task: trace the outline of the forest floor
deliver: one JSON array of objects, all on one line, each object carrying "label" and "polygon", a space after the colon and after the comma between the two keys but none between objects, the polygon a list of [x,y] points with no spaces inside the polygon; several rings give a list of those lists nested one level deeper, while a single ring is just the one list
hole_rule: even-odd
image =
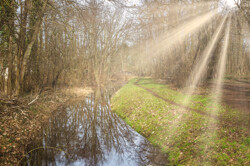
[{"label": "forest floor", "polygon": [[16,165],[21,158],[25,156],[26,145],[30,143],[36,139],[36,135],[41,129],[43,124],[45,124],[53,113],[53,111],[59,109],[57,108],[69,101],[79,99],[85,96],[91,92],[91,88],[85,87],[87,88],[74,88],[57,90],[55,91],[51,90],[43,92],[38,96],[37,94],[30,94],[21,97],[17,99],[11,99],[5,98],[1,95],[0,102],[0,145],[1,143],[0,152],[0,165]]},{"label": "forest floor", "polygon": [[214,86],[211,82],[206,88],[202,88],[191,97],[188,104],[183,102],[187,95],[181,91],[168,85],[160,83],[149,78],[143,78],[137,79],[135,78],[117,92],[112,99],[112,109],[130,125],[140,133],[149,139],[149,141],[158,146],[169,155],[169,159],[172,165],[248,165],[250,160],[249,151],[250,140],[249,133],[249,99],[249,94],[250,90],[248,82],[228,80],[224,83],[222,99],[223,103],[214,107],[213,100],[210,98],[208,89]]}]

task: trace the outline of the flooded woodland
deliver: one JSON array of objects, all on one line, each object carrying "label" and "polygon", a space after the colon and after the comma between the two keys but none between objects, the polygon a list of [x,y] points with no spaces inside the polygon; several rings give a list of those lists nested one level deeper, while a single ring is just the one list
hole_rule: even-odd
[{"label": "flooded woodland", "polygon": [[186,165],[249,165],[249,147],[250,143],[249,130],[250,88],[250,1],[244,0],[134,0],[0,0],[0,165],[27,165],[50,166],[79,165],[129,166]]}]

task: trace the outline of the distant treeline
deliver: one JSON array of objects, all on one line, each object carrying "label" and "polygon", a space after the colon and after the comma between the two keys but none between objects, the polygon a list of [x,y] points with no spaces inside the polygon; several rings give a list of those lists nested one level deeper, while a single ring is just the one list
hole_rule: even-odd
[{"label": "distant treeline", "polygon": [[[178,44],[166,52],[159,52],[158,44],[163,34],[167,33],[198,16],[219,7],[218,1],[193,0],[188,3],[182,0],[145,0],[132,4],[126,1],[111,0],[0,0],[0,92],[9,96],[16,95],[18,96],[24,92],[38,91],[44,87],[83,85],[88,81],[92,81],[98,85],[104,80],[120,73],[131,72],[140,75],[152,76],[158,78],[168,78],[180,85],[197,62],[220,21],[220,14],[207,25],[202,27],[199,32],[189,36],[182,44]],[[227,65],[227,74],[245,75],[249,70],[249,43],[245,42],[248,34],[244,32],[249,28],[249,6],[246,5],[247,1],[241,1],[232,15],[232,29],[230,37],[230,47]],[[213,72],[218,56],[213,56],[207,74],[207,78],[213,77]],[[220,42],[214,51],[214,55],[220,54]]]}]

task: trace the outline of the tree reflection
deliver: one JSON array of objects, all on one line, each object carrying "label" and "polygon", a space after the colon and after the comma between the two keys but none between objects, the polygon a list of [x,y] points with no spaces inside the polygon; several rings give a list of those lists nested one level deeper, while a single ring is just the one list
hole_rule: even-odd
[{"label": "tree reflection", "polygon": [[[41,144],[44,148],[26,157],[33,160],[28,161],[34,163],[37,165],[131,165],[162,164],[166,165],[166,156],[158,151],[158,150],[148,143],[149,142],[132,129],[114,113],[111,111],[110,102],[111,95],[114,90],[104,90],[99,88],[92,94],[83,101],[76,104],[72,104],[60,110],[56,111],[52,119],[50,119],[48,126],[43,131]],[[61,150],[50,149],[45,147],[59,147]],[[37,143],[34,147],[38,145]]]}]

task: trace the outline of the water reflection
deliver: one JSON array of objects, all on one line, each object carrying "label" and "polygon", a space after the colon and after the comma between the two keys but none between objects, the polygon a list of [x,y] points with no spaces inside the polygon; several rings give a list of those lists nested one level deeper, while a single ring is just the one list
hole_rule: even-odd
[{"label": "water reflection", "polygon": [[[167,156],[161,153],[158,149],[154,147],[143,137],[137,133],[115,114],[110,110],[110,101],[112,90],[105,90],[97,89],[94,93],[89,96],[83,101],[73,104],[72,103],[66,107],[57,111],[50,120],[48,125],[43,129],[42,138],[43,138],[40,144],[43,148],[41,150],[37,150],[27,156],[25,165],[77,165],[104,165],[117,166],[150,165],[148,164],[161,165],[166,165],[167,161],[166,160]],[[56,147],[60,149],[48,148],[50,147]],[[37,142],[33,147],[38,147]]]}]

